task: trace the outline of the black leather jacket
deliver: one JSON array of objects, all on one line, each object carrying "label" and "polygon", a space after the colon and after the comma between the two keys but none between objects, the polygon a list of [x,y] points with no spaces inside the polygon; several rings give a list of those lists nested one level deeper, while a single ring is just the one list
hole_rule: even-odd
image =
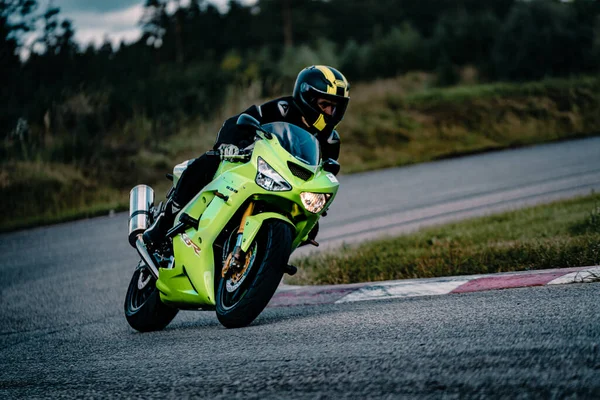
[{"label": "black leather jacket", "polygon": [[[324,159],[330,158],[337,160],[339,156],[340,148],[340,137],[336,130],[326,129],[320,132],[313,127],[307,128],[306,124],[302,121],[302,115],[292,96],[278,98],[258,106],[254,105],[243,112],[256,118],[262,124],[279,121],[286,122],[302,127],[311,133],[316,136],[321,146],[322,155]],[[239,129],[236,124],[239,114],[226,120],[223,125],[218,134],[214,149],[216,149],[222,144],[233,144],[239,147],[245,147],[252,143],[254,139],[254,134],[246,130]]]}]

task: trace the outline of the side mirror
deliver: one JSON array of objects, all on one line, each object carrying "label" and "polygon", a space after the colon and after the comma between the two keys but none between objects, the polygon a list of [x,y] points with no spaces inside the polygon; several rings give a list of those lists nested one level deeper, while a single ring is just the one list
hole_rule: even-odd
[{"label": "side mirror", "polygon": [[331,173],[336,176],[339,172],[341,167],[339,163],[336,161],[330,158],[326,159],[323,164],[323,169],[326,171]]},{"label": "side mirror", "polygon": [[245,127],[249,128],[258,129],[260,128],[260,124],[258,120],[255,119],[255,118],[248,114],[242,113],[238,118],[236,124],[239,127]]},{"label": "side mirror", "polygon": [[242,113],[238,118],[236,122],[236,125],[241,128],[244,128],[252,130],[259,130],[264,133],[264,134],[267,139],[271,139],[272,135],[268,132],[265,132],[261,127],[260,122],[249,114]]}]

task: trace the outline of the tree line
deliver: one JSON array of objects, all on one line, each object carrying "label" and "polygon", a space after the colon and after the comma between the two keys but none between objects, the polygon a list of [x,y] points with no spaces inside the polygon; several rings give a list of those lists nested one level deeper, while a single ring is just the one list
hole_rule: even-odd
[{"label": "tree line", "polygon": [[[4,144],[0,151],[1,159],[41,157],[50,161],[94,163],[99,144],[111,133],[156,141],[175,133],[186,119],[209,115],[221,105],[229,87],[260,86],[260,95],[269,96],[290,91],[296,74],[304,66],[315,63],[332,64],[344,72],[351,82],[376,80],[415,70],[436,72],[439,86],[457,83],[459,67],[474,66],[482,81],[510,80],[515,81],[535,80],[545,77],[597,73],[600,62],[600,0],[259,0],[251,7],[230,0],[228,12],[222,13],[206,0],[191,0],[186,6],[175,0],[175,8],[168,8],[166,0],[144,0],[144,17],[138,22],[142,33],[139,40],[114,47],[109,41],[98,47],[76,43],[73,22],[61,17],[59,8],[40,9],[37,0],[0,0],[0,71],[2,75],[0,121]],[[36,37],[32,45],[25,42],[26,34]],[[148,122],[151,126],[136,126],[132,121]],[[28,45],[31,54],[25,59],[21,56]]]}]

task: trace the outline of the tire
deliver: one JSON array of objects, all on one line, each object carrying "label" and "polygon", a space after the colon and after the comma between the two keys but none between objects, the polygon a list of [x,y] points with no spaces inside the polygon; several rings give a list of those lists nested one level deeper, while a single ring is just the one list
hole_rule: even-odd
[{"label": "tire", "polygon": [[156,287],[156,280],[142,262],[140,264],[133,275],[127,291],[124,306],[125,316],[130,326],[134,329],[141,332],[146,332],[162,330],[171,322],[178,312],[178,309],[172,308],[162,303],[158,289]]},{"label": "tire", "polygon": [[216,314],[221,324],[228,328],[235,328],[247,326],[261,313],[271,299],[281,280],[290,255],[293,237],[291,227],[285,222],[275,219],[266,221],[261,228],[254,243],[250,247],[250,251],[255,248],[256,256],[248,268],[248,272],[241,285],[233,291],[227,289],[227,282],[231,284],[230,277],[221,278],[217,289]]}]

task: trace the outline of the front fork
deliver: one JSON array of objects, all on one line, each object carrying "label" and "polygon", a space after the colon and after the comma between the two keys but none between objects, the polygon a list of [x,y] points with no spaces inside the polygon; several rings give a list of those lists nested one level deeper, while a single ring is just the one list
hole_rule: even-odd
[{"label": "front fork", "polygon": [[255,203],[251,200],[247,208],[244,213],[237,234],[236,243],[234,248],[232,252],[228,257],[224,266],[222,270],[222,277],[225,278],[230,268],[233,268],[234,271],[240,269],[245,263],[245,252],[241,249],[242,244],[243,234],[246,223],[246,219],[251,216],[254,210]]}]

